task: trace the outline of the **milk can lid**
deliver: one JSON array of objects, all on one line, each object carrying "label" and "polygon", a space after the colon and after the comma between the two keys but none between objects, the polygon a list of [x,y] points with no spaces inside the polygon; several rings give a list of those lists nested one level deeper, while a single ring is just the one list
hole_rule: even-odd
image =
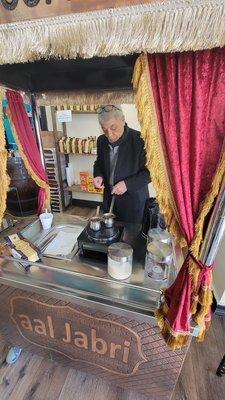
[{"label": "milk can lid", "polygon": [[130,256],[132,256],[133,252],[133,250],[131,246],[125,243],[121,242],[111,244],[108,248],[108,254],[110,258],[116,261],[120,262],[124,262],[128,261]]}]

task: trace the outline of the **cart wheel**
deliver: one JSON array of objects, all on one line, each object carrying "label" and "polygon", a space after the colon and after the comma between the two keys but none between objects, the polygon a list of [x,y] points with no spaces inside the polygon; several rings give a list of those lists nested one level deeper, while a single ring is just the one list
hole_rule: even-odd
[{"label": "cart wheel", "polygon": [[22,349],[20,347],[16,346],[12,347],[11,347],[6,357],[6,363],[10,365],[14,364],[19,358],[22,351]]},{"label": "cart wheel", "polygon": [[216,372],[217,376],[221,377],[224,373],[225,375],[225,356],[224,356],[220,363],[218,368]]}]

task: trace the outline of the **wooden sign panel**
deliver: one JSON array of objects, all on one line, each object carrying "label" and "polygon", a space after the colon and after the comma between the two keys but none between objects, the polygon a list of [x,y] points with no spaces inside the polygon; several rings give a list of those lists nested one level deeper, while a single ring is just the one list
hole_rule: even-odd
[{"label": "wooden sign panel", "polygon": [[111,372],[126,376],[134,374],[138,369],[140,364],[147,361],[143,355],[141,349],[140,337],[131,329],[116,322],[94,317],[68,306],[58,306],[50,305],[24,297],[15,296],[11,298],[11,317],[21,335],[27,340],[32,343],[59,353],[73,360],[77,361],[85,359],[87,364],[97,365],[101,368]]},{"label": "wooden sign panel", "polygon": [[178,377],[188,348],[174,351],[169,351],[161,336],[154,320],[149,323],[132,320],[115,314],[109,313],[106,305],[105,312],[99,310],[62,301],[58,299],[39,295],[35,293],[0,285],[0,329],[7,344],[18,345],[25,350],[49,357],[53,360],[76,369],[80,369],[108,380],[115,385],[128,389],[135,390],[148,396],[148,400],[169,400],[173,391]]},{"label": "wooden sign panel", "polygon": [[84,1],[76,0],[0,0],[0,24],[26,20],[31,20],[39,18],[51,17],[80,12],[85,12],[125,6],[136,5],[146,3],[150,3],[154,0],[143,0],[145,1],[137,0],[88,0]]}]

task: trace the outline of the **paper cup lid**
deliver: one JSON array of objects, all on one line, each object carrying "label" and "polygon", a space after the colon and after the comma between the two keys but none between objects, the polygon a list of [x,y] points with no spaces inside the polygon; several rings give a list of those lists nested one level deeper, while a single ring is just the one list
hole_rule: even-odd
[{"label": "paper cup lid", "polygon": [[108,254],[110,258],[116,261],[120,262],[124,262],[128,261],[130,256],[132,256],[133,252],[133,250],[131,246],[125,243],[121,242],[111,244],[108,248]]}]

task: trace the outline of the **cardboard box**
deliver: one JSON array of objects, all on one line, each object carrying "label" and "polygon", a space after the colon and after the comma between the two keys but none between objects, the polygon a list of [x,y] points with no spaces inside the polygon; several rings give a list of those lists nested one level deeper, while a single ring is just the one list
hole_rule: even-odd
[{"label": "cardboard box", "polygon": [[85,171],[81,171],[80,174],[80,186],[82,190],[87,191],[88,181],[87,181],[89,174],[89,172]]},{"label": "cardboard box", "polygon": [[45,149],[52,148],[56,148],[58,140],[62,137],[63,137],[63,133],[61,132],[45,131],[41,131],[41,138],[44,150]]}]

